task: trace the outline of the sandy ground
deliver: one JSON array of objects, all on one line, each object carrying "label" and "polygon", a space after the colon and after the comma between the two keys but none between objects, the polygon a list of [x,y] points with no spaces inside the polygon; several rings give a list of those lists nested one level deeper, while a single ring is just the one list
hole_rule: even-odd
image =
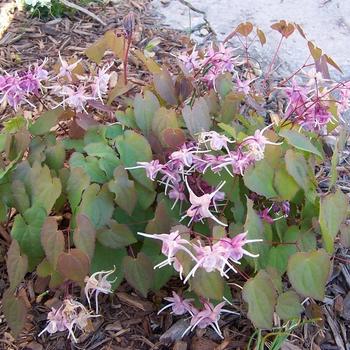
[{"label": "sandy ground", "polygon": [[[250,21],[260,27],[267,35],[268,41],[263,49],[259,48],[255,55],[260,55],[263,60],[270,57],[276,46],[279,38],[279,34],[270,29],[271,24],[278,20],[283,19],[300,24],[310,40],[314,40],[319,47],[330,56],[342,67],[345,77],[350,77],[350,0],[215,0],[188,0],[189,3],[198,9],[204,11],[211,26],[216,32],[219,39],[223,38],[239,24],[244,21]],[[161,13],[166,24],[176,29],[189,30],[200,26],[203,21],[203,14],[194,12],[177,0],[154,0],[154,6]],[[300,35],[295,33],[285,43],[280,55],[280,62],[279,73],[286,73],[299,67],[307,59],[308,51],[305,41]],[[192,34],[200,42],[200,29]]]}]

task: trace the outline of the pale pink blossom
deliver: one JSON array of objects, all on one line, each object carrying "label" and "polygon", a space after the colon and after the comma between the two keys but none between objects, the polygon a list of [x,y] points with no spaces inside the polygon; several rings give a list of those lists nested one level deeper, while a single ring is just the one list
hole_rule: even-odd
[{"label": "pale pink blossom", "polygon": [[149,179],[153,181],[155,180],[158,173],[160,171],[164,168],[164,165],[160,164],[159,160],[153,160],[149,162],[137,162],[137,166],[124,168],[128,170],[137,169],[145,169],[146,173],[146,175]]},{"label": "pale pink blossom", "polygon": [[191,205],[184,216],[180,219],[182,220],[186,217],[190,218],[189,225],[193,220],[197,221],[201,221],[206,218],[211,218],[220,225],[227,226],[227,224],[223,223],[212,214],[209,208],[212,204],[213,197],[217,194],[224,185],[226,183],[224,182],[214,191],[210,194],[206,193],[201,196],[197,196],[192,190],[189,185],[186,177],[185,181],[190,195],[189,198]]},{"label": "pale pink blossom", "polygon": [[72,75],[73,70],[77,67],[81,60],[81,59],[71,64],[70,65],[67,61],[62,58],[60,52],[59,53],[59,58],[61,66],[58,73],[57,78],[63,77],[68,79],[69,83],[70,82],[73,80]]},{"label": "pale pink blossom", "polygon": [[89,306],[91,309],[91,303],[90,299],[95,293],[95,299],[96,313],[98,313],[98,296],[100,293],[105,294],[110,294],[113,292],[112,288],[112,284],[116,279],[109,281],[107,278],[115,272],[115,266],[113,270],[94,272],[89,278],[88,275],[85,279],[85,285],[84,292],[86,297],[88,301]]},{"label": "pale pink blossom", "polygon": [[170,308],[172,309],[172,314],[178,315],[182,315],[192,311],[193,307],[191,303],[194,299],[184,299],[175,292],[173,291],[172,293],[172,297],[165,297],[164,299],[171,303],[159,310],[158,314],[167,309]]},{"label": "pale pink blossom", "polygon": [[218,322],[219,322],[222,313],[227,313],[231,314],[240,315],[237,313],[223,308],[227,302],[221,302],[215,306],[208,301],[204,301],[204,309],[200,311],[195,312],[192,316],[191,322],[189,327],[185,331],[182,336],[186,335],[188,331],[193,331],[197,327],[203,329],[209,326],[213,328],[215,332],[219,335],[219,337],[223,338]]}]

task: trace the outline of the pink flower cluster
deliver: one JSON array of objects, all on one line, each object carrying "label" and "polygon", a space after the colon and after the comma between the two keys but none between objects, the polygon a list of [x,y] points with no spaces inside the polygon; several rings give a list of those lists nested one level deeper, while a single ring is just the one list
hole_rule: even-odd
[{"label": "pink flower cluster", "polygon": [[87,329],[89,320],[94,317],[98,317],[100,315],[93,315],[88,311],[84,305],[77,301],[70,298],[64,300],[62,305],[58,309],[52,308],[47,317],[48,323],[46,327],[42,330],[39,336],[46,332],[53,334],[59,331],[68,331],[68,338],[72,338],[74,342],[77,342],[75,332],[78,328],[78,330],[83,331]]},{"label": "pink flower cluster", "polygon": [[32,95],[38,96],[39,92],[42,87],[42,82],[48,80],[48,72],[42,67],[46,64],[45,60],[40,66],[38,65],[30,66],[27,71],[21,72],[14,72],[13,74],[5,73],[5,75],[0,76],[0,102],[6,101],[8,104],[16,110],[21,104],[25,102],[31,104],[28,98]]},{"label": "pink flower cluster", "polygon": [[209,218],[221,225],[226,226],[226,224],[220,221],[211,211],[218,212],[218,202],[225,200],[225,193],[221,190],[225,184],[223,181],[217,188],[208,185],[201,177],[209,169],[215,173],[219,173],[224,169],[232,176],[235,174],[242,175],[249,165],[264,158],[265,147],[269,144],[275,145],[279,145],[279,143],[270,142],[264,135],[265,131],[271,126],[268,126],[262,130],[257,130],[253,136],[248,136],[237,146],[235,150],[230,150],[229,145],[235,143],[227,137],[214,131],[204,132],[199,135],[199,142],[188,142],[182,145],[179,150],[173,152],[169,155],[167,163],[162,164],[157,160],[153,160],[149,162],[138,162],[137,166],[126,169],[136,169],[141,168],[145,169],[148,178],[155,182],[159,174],[159,182],[165,185],[165,192],[174,202],[173,207],[179,202],[188,201],[190,205],[182,219],[189,218],[189,224]]},{"label": "pink flower cluster", "polygon": [[176,293],[172,292],[173,297],[169,297],[163,298],[171,303],[162,308],[159,312],[160,313],[164,310],[170,308],[172,309],[172,314],[179,315],[183,315],[189,313],[191,317],[190,325],[184,332],[182,336],[186,335],[189,331],[193,331],[197,327],[204,329],[209,326],[213,328],[216,333],[223,339],[222,333],[219,326],[219,321],[222,313],[226,313],[239,315],[238,313],[223,308],[226,303],[225,301],[220,303],[215,306],[207,300],[202,299],[203,309],[199,310],[192,304],[193,299],[184,299]]},{"label": "pink flower cluster", "polygon": [[285,91],[288,98],[288,104],[285,113],[285,117],[291,120],[307,130],[320,133],[326,133],[326,126],[335,119],[330,110],[330,102],[333,100],[328,92],[331,89],[340,90],[339,112],[345,112],[349,107],[349,99],[350,95],[348,87],[344,84],[343,88],[336,89],[336,87],[329,86],[325,86],[325,82],[318,73],[312,71],[307,74],[310,79],[306,84],[300,85],[294,78],[291,83],[291,86],[284,88]]},{"label": "pink flower cluster", "polygon": [[232,264],[240,264],[239,260],[245,255],[252,257],[258,256],[247,251],[243,247],[248,243],[260,242],[260,239],[247,239],[247,232],[239,234],[232,238],[227,236],[221,238],[212,244],[203,246],[201,240],[193,243],[186,239],[181,237],[181,233],[177,230],[168,234],[148,234],[140,232],[137,234],[150,238],[162,241],[162,245],[161,252],[168,258],[153,268],[160,268],[171,264],[179,274],[182,280],[184,269],[180,260],[175,256],[178,252],[182,251],[188,254],[194,264],[184,280],[184,284],[192,277],[193,277],[198,269],[202,268],[207,272],[219,271],[221,276],[228,278],[229,277],[227,273],[231,270],[236,273],[237,271]]},{"label": "pink flower cluster", "polygon": [[113,270],[97,272],[90,276],[85,278],[85,295],[88,301],[89,307],[91,308],[90,298],[95,294],[96,308],[96,314],[94,314],[90,311],[81,303],[69,297],[65,299],[59,308],[52,308],[47,317],[48,324],[41,332],[39,336],[46,332],[53,334],[60,331],[68,331],[68,338],[72,338],[75,343],[77,340],[75,334],[76,330],[85,332],[88,328],[90,319],[92,318],[99,317],[98,312],[98,297],[99,293],[108,294],[112,293],[112,288],[111,284],[115,281],[109,281],[108,277],[115,272],[115,267]]},{"label": "pink flower cluster", "polygon": [[26,72],[14,72],[12,75],[7,73],[0,77],[0,103],[5,100],[11,106],[16,109],[25,102],[34,107],[33,103],[29,101],[32,95],[39,97],[41,87],[45,87],[45,91],[49,92],[63,99],[54,108],[62,105],[67,106],[79,112],[86,111],[86,107],[89,101],[95,101],[99,100],[102,102],[108,91],[111,74],[108,72],[112,65],[106,65],[101,68],[98,68],[96,72],[87,76],[80,76],[75,74],[78,80],[74,81],[74,71],[78,66],[81,60],[75,62],[70,64],[59,55],[60,65],[58,74],[54,76],[49,76],[49,72],[43,68],[47,61],[46,59],[41,65],[30,66]]},{"label": "pink flower cluster", "polygon": [[196,72],[194,73],[201,72],[202,74],[202,80],[208,84],[208,86],[213,86],[217,77],[222,74],[226,72],[233,72],[236,61],[235,57],[234,59],[233,49],[224,45],[221,42],[217,48],[212,44],[206,49],[202,59],[198,51],[194,48],[191,54],[185,53],[178,56],[178,59],[182,62],[183,66],[187,73]]}]

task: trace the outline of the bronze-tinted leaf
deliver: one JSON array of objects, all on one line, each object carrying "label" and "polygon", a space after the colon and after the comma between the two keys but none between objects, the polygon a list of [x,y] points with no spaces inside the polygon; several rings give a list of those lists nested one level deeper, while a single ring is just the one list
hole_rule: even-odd
[{"label": "bronze-tinted leaf", "polygon": [[315,45],[312,41],[308,41],[308,46],[311,54],[315,61],[318,61],[322,55],[323,53],[321,49]]},{"label": "bronze-tinted leaf", "polygon": [[251,22],[244,22],[246,23],[241,23],[237,26],[236,31],[237,32],[243,36],[247,37],[252,31],[253,30],[253,26]]},{"label": "bronze-tinted leaf", "polygon": [[26,305],[23,299],[15,297],[12,293],[11,290],[7,290],[4,294],[2,300],[2,309],[8,325],[11,329],[12,334],[16,337],[18,336],[24,327],[26,320],[27,310]]},{"label": "bronze-tinted leaf", "polygon": [[57,268],[59,272],[65,279],[77,282],[82,283],[89,272],[89,265],[90,265],[88,256],[85,253],[78,249],[71,249],[69,253],[61,253],[58,259]]},{"label": "bronze-tinted leaf", "polygon": [[174,83],[172,78],[170,74],[167,69],[163,67],[161,72],[159,73],[154,74],[153,79],[155,88],[157,92],[163,100],[165,100],[168,104],[172,105],[176,105],[178,102],[176,96]]},{"label": "bronze-tinted leaf", "polygon": [[21,254],[19,245],[17,241],[13,239],[9,248],[6,262],[7,266],[7,270],[10,283],[10,291],[14,291],[15,289],[23,279],[25,275],[28,270],[28,260],[27,256]]},{"label": "bronze-tinted leaf", "polygon": [[193,90],[193,86],[190,78],[181,75],[177,77],[175,84],[175,92],[177,97],[180,102],[184,101],[189,97]]},{"label": "bronze-tinted leaf", "polygon": [[262,46],[263,45],[266,43],[266,37],[264,33],[261,29],[257,28],[257,35]]},{"label": "bronze-tinted leaf", "polygon": [[45,222],[41,230],[41,243],[44,249],[46,257],[54,269],[56,268],[58,258],[60,254],[64,251],[65,245],[64,237],[62,232],[58,230],[56,218],[52,217],[48,217]]},{"label": "bronze-tinted leaf", "polygon": [[186,136],[183,130],[179,128],[167,128],[162,131],[161,136],[163,141],[166,146],[172,149],[176,149],[183,145],[186,140]]},{"label": "bronze-tinted leaf", "polygon": [[76,248],[84,252],[91,260],[93,256],[95,248],[96,230],[89,218],[89,217],[83,214],[78,214],[76,218],[77,225],[74,231],[73,240]]},{"label": "bronze-tinted leaf", "polygon": [[287,38],[294,32],[295,28],[294,24],[288,22],[284,20],[282,20],[278,22],[271,25],[271,28],[279,32],[283,37]]}]

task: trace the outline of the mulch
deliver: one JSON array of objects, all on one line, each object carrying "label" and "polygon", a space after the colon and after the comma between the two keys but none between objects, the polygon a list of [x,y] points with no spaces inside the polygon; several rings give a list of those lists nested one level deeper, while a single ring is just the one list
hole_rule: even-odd
[{"label": "mulch", "polygon": [[[199,330],[193,335],[181,338],[181,334],[188,326],[188,320],[177,318],[167,312],[157,315],[164,296],[170,295],[171,290],[180,287],[179,281],[175,279],[169,282],[167,288],[145,299],[136,293],[127,283],[123,283],[114,295],[101,300],[101,317],[93,320],[91,332],[80,335],[77,345],[66,339],[66,334],[58,333],[51,336],[37,336],[45,326],[47,313],[49,309],[61,295],[62,291],[36,298],[44,291],[35,273],[29,275],[18,290],[32,309],[28,317],[25,329],[17,339],[13,338],[2,314],[0,301],[0,349],[25,349],[40,350],[44,349],[131,350],[167,349],[180,350],[216,350],[245,349],[254,330],[249,320],[245,317],[247,310],[241,298],[240,289],[232,284],[232,290],[235,302],[233,308],[242,313],[242,317],[228,316],[222,318],[222,327],[225,338],[222,342],[212,330]],[[0,39],[0,70],[12,71],[48,57],[53,63],[57,61],[59,52],[64,56],[78,55],[82,57],[84,49],[104,34],[107,30],[121,28],[123,17],[132,10],[137,16],[137,31],[133,45],[142,48],[154,37],[158,37],[162,40],[156,52],[156,59],[171,65],[173,53],[183,48],[188,40],[184,34],[161,25],[160,18],[150,4],[151,0],[115,0],[114,2],[91,4],[89,10],[99,16],[107,25],[103,26],[88,16],[79,12],[46,22],[22,12],[15,11],[11,24]],[[308,318],[321,318],[317,323],[308,323],[298,328],[281,349],[285,350],[308,349],[340,350],[349,348],[350,336],[350,252],[340,247],[337,252],[332,275],[328,284],[326,302],[322,304],[307,300],[304,304]],[[6,239],[7,231],[0,227],[0,298],[8,285],[5,260],[7,245]],[[142,75],[142,79],[148,79],[134,65],[131,74],[136,77]],[[242,285],[245,281],[237,279],[235,283]]]}]

